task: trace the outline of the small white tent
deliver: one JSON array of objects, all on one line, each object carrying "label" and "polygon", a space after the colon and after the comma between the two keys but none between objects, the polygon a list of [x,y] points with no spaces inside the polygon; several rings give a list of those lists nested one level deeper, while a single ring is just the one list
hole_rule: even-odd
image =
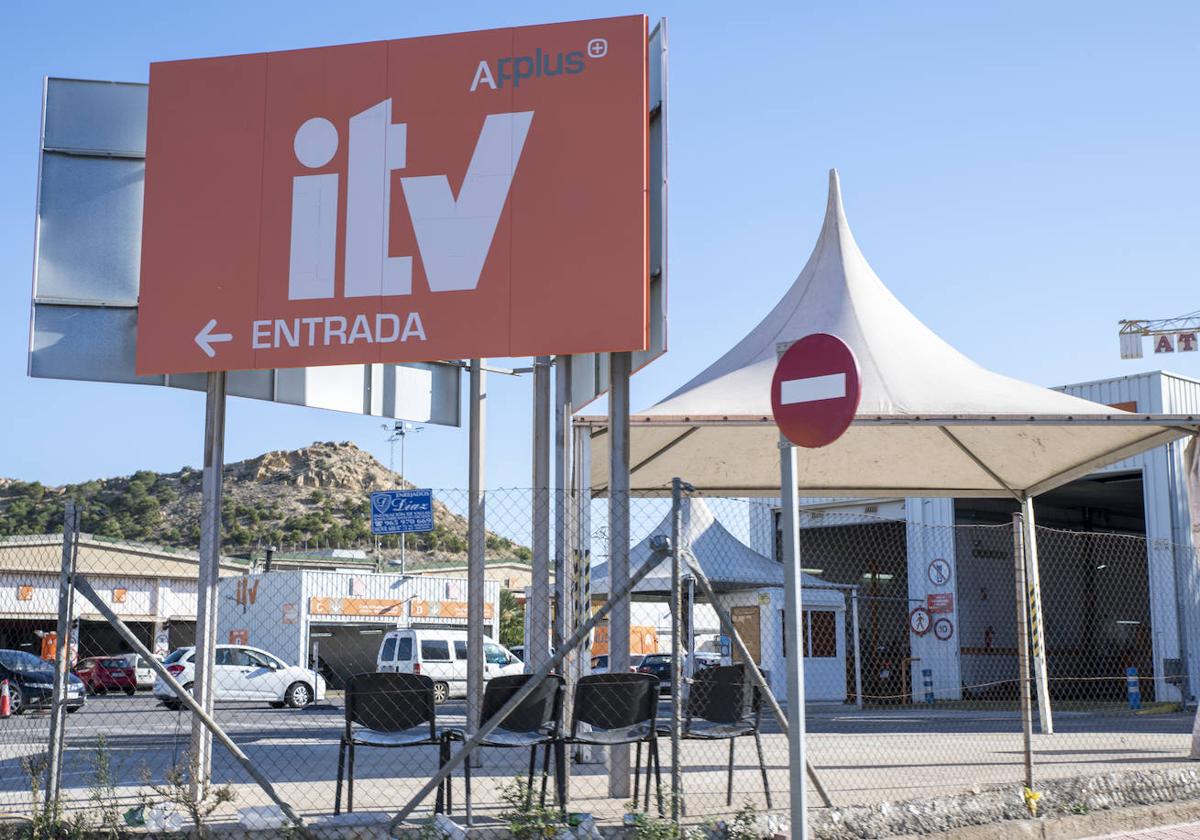
[{"label": "small white tent", "polygon": [[[748,611],[751,618],[758,610],[759,665],[769,673],[772,690],[782,701],[786,699],[785,657],[782,642],[784,572],[781,564],[752,550],[721,524],[703,498],[683,499],[681,545],[690,549],[725,609]],[[805,696],[811,701],[845,701],[847,694],[846,590],[853,587],[831,585],[812,575],[802,574],[802,604],[807,622],[811,613],[833,613],[837,649],[832,657],[827,651],[805,652]],[[668,557],[658,564],[634,589],[634,600],[667,600],[671,593],[671,563]],[[673,533],[670,511],[659,525],[629,552],[631,568],[639,568],[651,557],[650,540],[655,536]],[[594,565],[591,576],[591,592],[602,597],[608,593],[608,563]],[[715,616],[707,620],[697,616],[697,626],[716,626]],[[694,647],[689,639],[684,648]],[[705,609],[698,600],[697,610]]]}]

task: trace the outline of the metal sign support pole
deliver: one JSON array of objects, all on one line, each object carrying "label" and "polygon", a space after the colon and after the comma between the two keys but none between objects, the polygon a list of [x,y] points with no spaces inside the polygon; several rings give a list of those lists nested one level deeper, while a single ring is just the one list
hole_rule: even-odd
[{"label": "metal sign support pole", "polygon": [[533,673],[549,658],[550,622],[550,547],[549,543],[550,509],[549,491],[550,477],[550,412],[551,392],[550,359],[546,356],[539,356],[534,361],[532,439],[532,521],[531,536],[532,558],[531,566],[530,635],[526,642],[526,671]]},{"label": "metal sign support pole", "polygon": [[484,665],[483,632],[484,625],[486,524],[485,519],[485,465],[486,377],[481,359],[471,359],[470,364],[468,514],[468,654],[466,711],[468,731],[474,733],[479,726],[484,686]]},{"label": "metal sign support pole", "polygon": [[[555,454],[554,482],[555,492],[554,585],[555,610],[552,635],[554,649],[558,647],[578,622],[575,616],[571,597],[574,578],[569,562],[570,544],[568,537],[570,526],[569,502],[572,452],[571,425],[572,406],[571,391],[571,356],[558,356],[555,361],[555,409],[553,438]],[[568,666],[573,663],[574,657],[569,655],[567,661]]]},{"label": "metal sign support pole", "polygon": [[683,549],[681,544],[682,526],[682,481],[675,477],[672,481],[671,592],[671,653],[672,687],[670,713],[671,759],[671,819],[678,826],[680,815],[681,782],[680,765],[683,669],[681,660],[682,602],[681,582],[682,570],[681,554]]},{"label": "metal sign support pole", "polygon": [[1042,734],[1053,734],[1053,716],[1049,693],[1047,663],[1045,646],[1046,642],[1039,573],[1036,528],[1033,499],[1027,495],[1022,501],[1028,599],[1028,605],[1031,612],[1033,665],[1037,692],[1040,730]]},{"label": "metal sign support pole", "polygon": [[[573,479],[574,441],[572,435],[572,393],[571,356],[564,355],[556,357],[554,365],[555,384],[554,448],[555,452],[554,481],[555,492],[554,571],[555,613],[553,627],[553,643],[555,651],[560,648],[564,639],[572,634],[585,619],[580,602],[581,572],[574,548],[576,544],[576,523]],[[567,653],[562,670],[565,680],[564,710],[572,709],[574,701],[574,687],[579,675],[579,652],[573,649]],[[569,793],[571,764],[568,760],[563,770]]]},{"label": "metal sign support pole", "polygon": [[1013,513],[1014,564],[1017,630],[1018,676],[1023,739],[1024,783],[1026,788],[1033,791],[1032,732],[1032,704],[1029,680],[1030,668],[1025,561],[1026,557],[1022,514]]},{"label": "metal sign support pole", "polygon": [[[630,394],[631,354],[627,352],[610,353],[609,430],[610,434],[609,505],[608,515],[610,575],[608,589],[610,596],[623,591],[629,579],[630,561]],[[609,672],[616,674],[628,672],[630,659],[630,604],[627,596],[613,605],[609,622]],[[629,745],[609,747],[609,797],[624,799],[630,795]]]},{"label": "metal sign support pole", "polygon": [[58,615],[49,739],[48,763],[46,771],[45,802],[48,812],[57,813],[61,783],[63,753],[65,744],[65,714],[69,677],[71,637],[71,623],[74,616],[74,589],[72,583],[75,570],[78,536],[78,511],[73,501],[68,500],[64,507],[64,537],[58,599]]},{"label": "metal sign support pole", "polygon": [[800,571],[799,520],[797,481],[797,454],[794,446],[780,435],[781,495],[785,589],[785,634],[787,654],[787,696],[789,764],[790,770],[790,817],[791,837],[807,838],[807,786],[803,770],[807,765],[805,743],[806,730],[802,640],[800,629],[802,618],[802,576]]},{"label": "metal sign support pole", "polygon": [[[225,426],[226,374],[222,371],[207,373],[200,529],[199,574],[198,579],[194,697],[207,716],[213,715],[213,689],[221,536],[222,490]],[[211,775],[212,735],[200,715],[193,715],[191,722],[191,795],[202,799]]]}]

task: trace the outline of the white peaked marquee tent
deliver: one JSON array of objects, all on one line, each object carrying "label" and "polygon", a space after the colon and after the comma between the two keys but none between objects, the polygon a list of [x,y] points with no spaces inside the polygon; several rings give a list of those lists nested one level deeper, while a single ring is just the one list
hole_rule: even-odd
[{"label": "white peaked marquee tent", "polygon": [[[845,217],[837,172],[831,171],[826,215],[815,248],[799,276],[761,323],[710,366],[661,402],[629,417],[629,493],[667,496],[673,477],[680,477],[703,495],[784,497],[785,549],[790,565],[796,565],[796,495],[856,497],[1012,497],[1022,504],[1023,551],[1017,552],[1018,588],[1027,582],[1035,613],[1040,612],[1032,497],[1146,450],[1200,430],[1200,417],[1133,414],[1021,381],[984,369],[949,345],[916,318],[880,281],[858,248]],[[853,424],[839,440],[822,449],[783,450],[771,413],[771,381],[780,347],[818,331],[838,336],[853,350],[859,363],[862,397]],[[607,493],[609,486],[609,418],[580,417],[594,451],[589,481],[594,493]],[[1043,657],[1036,666],[1042,731],[1052,732]],[[804,831],[805,785],[792,784],[792,829]],[[1027,784],[1032,784],[1027,683],[1022,679]],[[802,704],[788,704],[793,736],[804,731]],[[803,766],[803,738],[791,737],[791,766]],[[1024,598],[1017,597],[1018,640],[1025,640]],[[785,587],[788,598],[799,597],[799,581],[791,573]],[[1018,643],[1021,672],[1028,674],[1027,645]]]},{"label": "white peaked marquee tent", "polygon": [[[630,492],[666,496],[673,477],[681,476],[703,494],[728,496],[779,495],[778,432],[771,417],[770,386],[779,344],[821,331],[841,337],[856,353],[863,393],[854,424],[842,438],[824,449],[804,450],[799,459],[799,487],[809,496],[1033,496],[1200,428],[1200,417],[1136,415],[988,371],[950,346],[910,313],[877,277],[856,244],[844,214],[837,172],[831,172],[826,217],[811,257],[795,282],[762,322],[717,361],[661,402],[630,417]],[[607,418],[582,418],[593,429],[592,488],[607,490]]]}]

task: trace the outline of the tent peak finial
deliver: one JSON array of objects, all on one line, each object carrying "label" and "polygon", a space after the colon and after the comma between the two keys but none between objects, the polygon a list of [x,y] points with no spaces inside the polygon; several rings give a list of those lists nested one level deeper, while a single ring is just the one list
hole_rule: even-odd
[{"label": "tent peak finial", "polygon": [[837,221],[844,217],[844,211],[841,194],[839,173],[836,168],[829,169],[829,182],[827,206],[827,220]]}]

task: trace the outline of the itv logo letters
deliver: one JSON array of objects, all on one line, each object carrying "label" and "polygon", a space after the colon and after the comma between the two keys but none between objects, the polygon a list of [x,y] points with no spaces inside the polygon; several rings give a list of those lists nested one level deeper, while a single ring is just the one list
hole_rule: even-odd
[{"label": "itv logo letters", "polygon": [[[430,292],[469,291],[477,287],[535,113],[527,111],[486,115],[457,197],[453,194],[446,174],[407,176],[400,180]],[[392,203],[391,172],[407,169],[407,124],[393,121],[392,99],[386,99],[349,118],[346,132],[347,150],[343,297],[397,296],[413,294],[413,256],[389,256],[388,233]],[[339,219],[339,182],[342,172],[317,172],[293,178],[288,293],[290,301],[336,298],[336,248]],[[342,133],[325,117],[312,117],[297,128],[294,141],[295,158],[308,170],[321,170],[331,162],[342,140]]]},{"label": "itv logo letters", "polygon": [[573,353],[643,349],[649,342],[651,173],[649,43],[644,15],[157,63],[151,65],[136,356],[139,374],[286,369]]}]

